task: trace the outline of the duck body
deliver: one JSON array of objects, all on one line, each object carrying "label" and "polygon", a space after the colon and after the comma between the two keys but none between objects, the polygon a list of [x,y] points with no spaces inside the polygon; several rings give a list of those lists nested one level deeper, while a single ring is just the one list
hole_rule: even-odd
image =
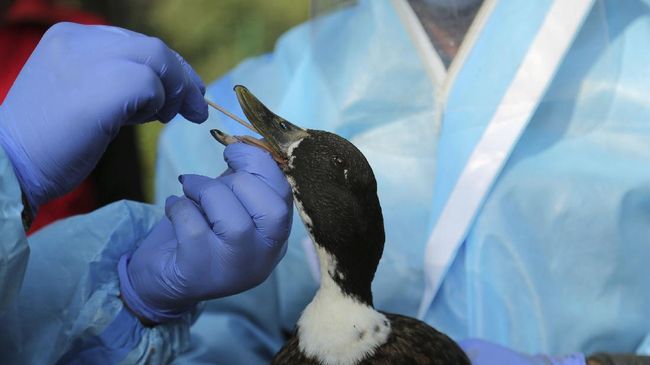
[{"label": "duck body", "polygon": [[304,129],[292,124],[271,112],[244,87],[237,86],[235,90],[244,113],[283,162],[280,165],[291,187],[295,205],[313,242],[320,263],[320,288],[301,315],[293,335],[275,357],[273,365],[301,365],[432,364],[461,365],[470,364],[466,355],[453,340],[423,322],[405,316],[380,312],[374,309],[371,284],[383,252],[385,237],[382,212],[377,193],[377,186],[373,171],[363,154],[351,143],[338,135],[324,131]]},{"label": "duck body", "polygon": [[[413,318],[400,315],[382,312],[390,322],[391,331],[385,343],[354,364],[359,365],[432,365],[471,364],[464,353],[452,339],[423,322]],[[273,360],[272,365],[294,365],[298,364],[311,365],[323,365],[322,361],[317,358],[307,356],[301,349],[299,337],[296,330],[293,335],[278,352]]]}]

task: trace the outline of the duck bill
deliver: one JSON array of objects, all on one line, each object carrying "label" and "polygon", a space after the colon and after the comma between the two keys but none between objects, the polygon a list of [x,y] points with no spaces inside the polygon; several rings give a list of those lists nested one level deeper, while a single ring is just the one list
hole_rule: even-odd
[{"label": "duck bill", "polygon": [[307,131],[291,123],[280,117],[271,111],[260,101],[244,86],[236,85],[235,91],[239,102],[247,118],[276,153],[286,159],[288,158],[288,149],[293,143],[302,139],[309,135]]}]

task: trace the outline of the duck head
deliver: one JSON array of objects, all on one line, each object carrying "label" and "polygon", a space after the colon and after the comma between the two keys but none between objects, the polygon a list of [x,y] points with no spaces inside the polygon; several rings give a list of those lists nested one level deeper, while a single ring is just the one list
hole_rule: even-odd
[{"label": "duck head", "polygon": [[304,129],[289,122],[271,111],[243,86],[236,86],[235,90],[241,107],[249,120],[265,139],[273,151],[287,162],[280,165],[292,188],[295,204],[308,231],[318,250],[324,251],[330,258],[326,274],[330,276],[343,292],[367,304],[372,306],[371,283],[383,251],[384,239],[383,217],[377,193],[377,185],[372,169],[363,154],[349,141],[335,134],[319,130]]}]

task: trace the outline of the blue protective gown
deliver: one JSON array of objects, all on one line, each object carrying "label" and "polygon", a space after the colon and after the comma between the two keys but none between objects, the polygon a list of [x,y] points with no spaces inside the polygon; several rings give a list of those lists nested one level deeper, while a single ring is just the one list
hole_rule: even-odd
[{"label": "blue protective gown", "polygon": [[5,154],[4,150],[0,148],[0,231],[4,237],[0,243],[0,311],[4,311],[8,306],[14,302],[22,283],[29,255],[29,248],[26,238],[21,217],[23,207],[21,199],[21,190],[11,164]]},{"label": "blue protective gown", "polygon": [[90,214],[78,216],[57,222],[29,237],[29,244],[22,227],[21,214],[22,208],[20,187],[4,151],[0,147],[0,231],[2,235],[0,242],[0,288],[2,297],[0,313],[0,364],[107,363],[166,363],[187,347],[189,342],[189,328],[195,314],[190,312],[181,320],[147,329],[123,305],[119,297],[119,283],[117,273],[117,263],[122,254],[134,249],[162,215],[161,209],[148,205],[124,201],[107,206]]},{"label": "blue protective gown", "polygon": [[[484,338],[527,353],[560,354],[595,351],[650,353],[650,293],[647,289],[646,265],[650,257],[650,63],[650,0],[599,0],[593,5],[524,133],[486,198],[424,319],[456,339]],[[423,254],[432,225],[531,42],[552,1],[527,2],[504,0],[492,5],[464,59],[451,67],[456,69],[453,80],[431,80],[427,66],[395,6],[399,1],[366,1],[294,28],[280,39],[273,54],[247,60],[209,87],[207,96],[242,116],[231,87],[243,83],[276,113],[303,127],[329,130],[348,138],[364,152],[374,169],[385,220],[386,245],[373,286],[376,308],[415,316],[424,288]],[[287,255],[264,285],[239,295],[210,302],[192,330],[192,350],[176,360],[180,363],[265,364],[279,348],[318,287],[316,261],[300,217],[295,217]],[[236,134],[246,134],[243,128],[215,113],[200,127],[177,121],[165,127],[160,142],[156,182],[158,202],[182,190],[174,179],[183,172],[215,176],[224,169],[220,146],[209,136],[208,129],[217,128]],[[447,83],[444,99],[440,88]]]}]

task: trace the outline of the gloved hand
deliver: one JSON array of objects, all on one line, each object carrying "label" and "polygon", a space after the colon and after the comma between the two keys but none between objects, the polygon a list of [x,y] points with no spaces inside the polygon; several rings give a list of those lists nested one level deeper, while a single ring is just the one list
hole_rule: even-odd
[{"label": "gloved hand", "polygon": [[122,125],[141,123],[157,119],[166,122],[179,112],[186,118],[195,122],[201,122],[208,118],[207,105],[203,98],[205,88],[199,77],[181,57],[158,39],[119,28],[104,26],[87,26],[70,23],[58,23],[48,30],[21,71],[0,108],[0,142],[12,163],[24,193],[33,209],[49,200],[70,191],[90,173]]},{"label": "gloved hand", "polygon": [[129,258],[126,254],[120,261],[119,272],[123,301],[140,317],[158,323],[178,317],[199,301],[239,293],[263,282],[286,252],[286,241],[290,231],[292,216],[292,200],[290,188],[284,176],[267,151],[241,143],[236,143],[226,147],[224,155],[229,168],[223,175],[215,179],[197,175],[184,175],[179,177],[186,197],[171,197],[166,201],[165,216]]},{"label": "gloved hand", "polygon": [[473,365],[490,365],[497,364],[520,365],[586,365],[584,355],[579,353],[561,357],[552,357],[544,355],[540,355],[530,356],[516,352],[502,346],[485,341],[476,339],[463,340],[459,342],[460,347],[464,350]]}]

